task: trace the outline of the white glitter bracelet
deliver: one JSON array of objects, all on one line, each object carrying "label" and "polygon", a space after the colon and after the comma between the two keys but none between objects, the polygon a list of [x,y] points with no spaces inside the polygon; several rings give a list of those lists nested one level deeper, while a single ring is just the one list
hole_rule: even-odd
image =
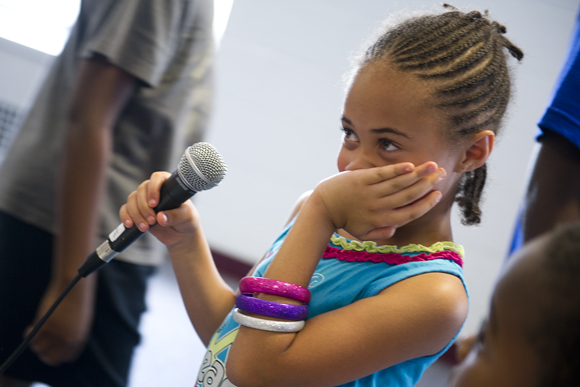
[{"label": "white glitter bracelet", "polygon": [[258,318],[243,314],[237,307],[233,311],[233,317],[234,321],[244,326],[256,329],[275,332],[281,332],[286,333],[293,332],[297,332],[303,329],[305,324],[305,320],[297,321],[277,321]]}]

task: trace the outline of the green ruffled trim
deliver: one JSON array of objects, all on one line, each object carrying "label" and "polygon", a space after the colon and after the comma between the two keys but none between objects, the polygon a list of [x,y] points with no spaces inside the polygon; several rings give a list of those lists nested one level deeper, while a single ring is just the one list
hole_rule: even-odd
[{"label": "green ruffled trim", "polygon": [[341,247],[345,250],[365,251],[372,253],[395,253],[399,254],[425,252],[433,253],[447,250],[456,252],[464,259],[464,247],[453,242],[446,241],[438,242],[428,247],[418,244],[411,244],[401,247],[390,245],[377,246],[376,242],[368,241],[359,242],[347,239],[335,233],[331,238],[331,242],[336,245]]}]

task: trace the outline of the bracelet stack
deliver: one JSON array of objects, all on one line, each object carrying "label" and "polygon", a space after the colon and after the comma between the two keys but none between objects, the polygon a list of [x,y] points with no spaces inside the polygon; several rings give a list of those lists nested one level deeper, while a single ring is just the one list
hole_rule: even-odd
[{"label": "bracelet stack", "polygon": [[[244,277],[240,282],[240,293],[236,298],[236,307],[233,312],[233,319],[239,324],[256,329],[277,332],[297,332],[303,329],[308,312],[308,303],[310,302],[311,294],[307,288],[297,285],[285,282],[259,277]],[[297,305],[264,300],[254,297],[254,293],[261,293],[283,297],[301,302],[303,305]],[[292,321],[281,321],[265,319],[244,314],[246,312],[263,316],[288,320]]]}]

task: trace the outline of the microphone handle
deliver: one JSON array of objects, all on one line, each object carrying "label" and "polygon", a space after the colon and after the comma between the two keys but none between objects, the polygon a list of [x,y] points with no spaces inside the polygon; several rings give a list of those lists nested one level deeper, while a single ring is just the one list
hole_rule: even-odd
[{"label": "microphone handle", "polygon": [[[179,177],[175,171],[170,178],[162,185],[160,192],[160,197],[159,204],[153,209],[156,213],[177,208],[184,202],[193,196],[195,192],[182,185]],[[135,225],[130,228],[126,228],[122,223],[109,236],[108,241],[111,248],[117,252],[122,252],[131,244],[145,234],[138,229]],[[120,236],[114,235],[119,228],[121,232]]]},{"label": "microphone handle", "polygon": [[[130,228],[126,228],[122,223],[110,233],[106,241],[101,244],[87,259],[83,265],[77,270],[84,278],[98,269],[117,255],[118,253],[123,251],[130,245],[145,234],[134,225]],[[160,191],[160,197],[159,204],[153,209],[156,213],[177,208],[184,202],[192,197],[196,192],[184,185],[176,170],[163,184]]]}]

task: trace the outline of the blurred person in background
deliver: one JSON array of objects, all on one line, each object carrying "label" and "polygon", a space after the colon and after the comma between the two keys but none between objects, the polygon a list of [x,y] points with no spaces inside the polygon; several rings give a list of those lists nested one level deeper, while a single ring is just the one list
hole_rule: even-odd
[{"label": "blurred person in background", "polygon": [[[173,170],[186,146],[203,139],[212,102],[213,34],[213,0],[82,0],[78,18],[62,54],[56,59],[0,169],[0,317],[0,364],[8,358],[37,320],[41,317],[77,274],[77,269],[119,223],[118,210],[132,191],[155,170]],[[140,317],[146,308],[144,299],[147,280],[165,256],[159,244],[147,235],[100,270],[79,282],[65,298],[22,355],[0,377],[0,386],[29,386],[34,380],[53,386],[126,386],[133,352],[140,340],[138,329]]]},{"label": "blurred person in background", "polygon": [[580,13],[579,13],[567,58],[555,85],[552,99],[539,123],[538,144],[539,150],[534,161],[532,174],[530,178],[520,218],[517,223],[511,251],[515,251],[524,243],[552,229],[559,224],[580,220],[580,24]]}]

